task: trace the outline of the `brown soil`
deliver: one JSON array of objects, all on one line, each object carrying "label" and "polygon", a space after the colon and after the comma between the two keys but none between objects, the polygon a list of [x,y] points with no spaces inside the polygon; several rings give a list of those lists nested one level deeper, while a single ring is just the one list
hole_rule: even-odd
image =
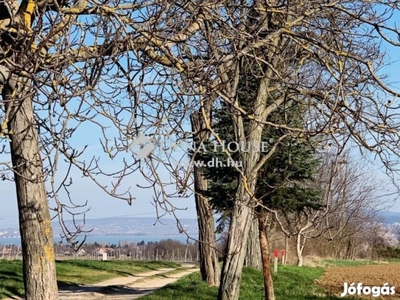
[{"label": "brown soil", "polygon": [[389,295],[374,299],[400,299],[400,264],[388,264],[386,265],[372,265],[352,267],[332,267],[328,268],[323,277],[316,281],[317,284],[323,287],[333,294],[340,297],[340,294],[343,293],[344,282],[347,282],[348,284],[355,283],[356,286],[360,281],[365,286],[382,286],[387,283],[391,286],[396,286],[396,292],[395,296]]}]

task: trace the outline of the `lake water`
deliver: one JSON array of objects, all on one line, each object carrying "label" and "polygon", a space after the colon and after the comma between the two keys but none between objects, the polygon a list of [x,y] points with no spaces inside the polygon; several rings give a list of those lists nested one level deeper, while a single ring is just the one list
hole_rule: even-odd
[{"label": "lake water", "polygon": [[[168,239],[176,240],[182,243],[186,244],[187,242],[192,243],[195,241],[191,240],[187,241],[186,235],[161,235],[157,236],[153,235],[149,236],[144,235],[142,236],[86,236],[86,243],[89,244],[97,242],[99,244],[106,244],[110,245],[113,244],[118,245],[119,243],[124,244],[135,243],[139,243],[143,240],[145,243],[152,242],[157,242]],[[5,245],[9,245],[11,244],[18,245],[22,244],[20,238],[0,238],[0,244]],[[60,242],[61,238],[55,238],[54,241],[56,242]],[[79,239],[80,241],[83,237]]]}]

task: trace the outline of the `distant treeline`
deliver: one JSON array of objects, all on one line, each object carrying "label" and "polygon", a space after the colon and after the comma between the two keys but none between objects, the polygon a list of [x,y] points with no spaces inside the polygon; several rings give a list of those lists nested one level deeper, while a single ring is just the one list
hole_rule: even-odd
[{"label": "distant treeline", "polygon": [[400,259],[400,247],[388,246],[380,246],[375,249],[377,258],[392,259]]}]

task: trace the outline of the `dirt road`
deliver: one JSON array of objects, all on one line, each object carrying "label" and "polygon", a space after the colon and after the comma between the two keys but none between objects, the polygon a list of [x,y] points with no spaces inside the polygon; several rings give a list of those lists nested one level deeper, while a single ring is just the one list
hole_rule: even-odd
[{"label": "dirt road", "polygon": [[[135,274],[134,276],[122,277],[115,278],[91,285],[71,286],[60,288],[59,292],[60,300],[99,300],[103,299],[118,300],[129,300],[139,298],[145,295],[149,294],[166,285],[174,282],[183,276],[184,276],[199,270],[193,265],[185,265],[177,269],[169,268],[161,269],[149,272]],[[24,298],[17,297],[4,299],[5,300],[21,300]]]}]

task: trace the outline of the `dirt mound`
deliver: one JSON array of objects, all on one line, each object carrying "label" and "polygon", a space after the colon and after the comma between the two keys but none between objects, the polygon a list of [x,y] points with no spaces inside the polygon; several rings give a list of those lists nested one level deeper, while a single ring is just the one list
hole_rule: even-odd
[{"label": "dirt mound", "polygon": [[378,286],[382,287],[387,282],[389,287],[394,286],[396,291],[395,295],[382,296],[379,298],[373,297],[376,299],[400,299],[400,264],[389,264],[385,265],[371,265],[352,267],[329,267],[322,278],[321,278],[315,282],[329,291],[329,292],[338,296],[344,291],[344,281],[349,284],[354,283],[356,287],[358,283],[362,283],[362,286]]}]

